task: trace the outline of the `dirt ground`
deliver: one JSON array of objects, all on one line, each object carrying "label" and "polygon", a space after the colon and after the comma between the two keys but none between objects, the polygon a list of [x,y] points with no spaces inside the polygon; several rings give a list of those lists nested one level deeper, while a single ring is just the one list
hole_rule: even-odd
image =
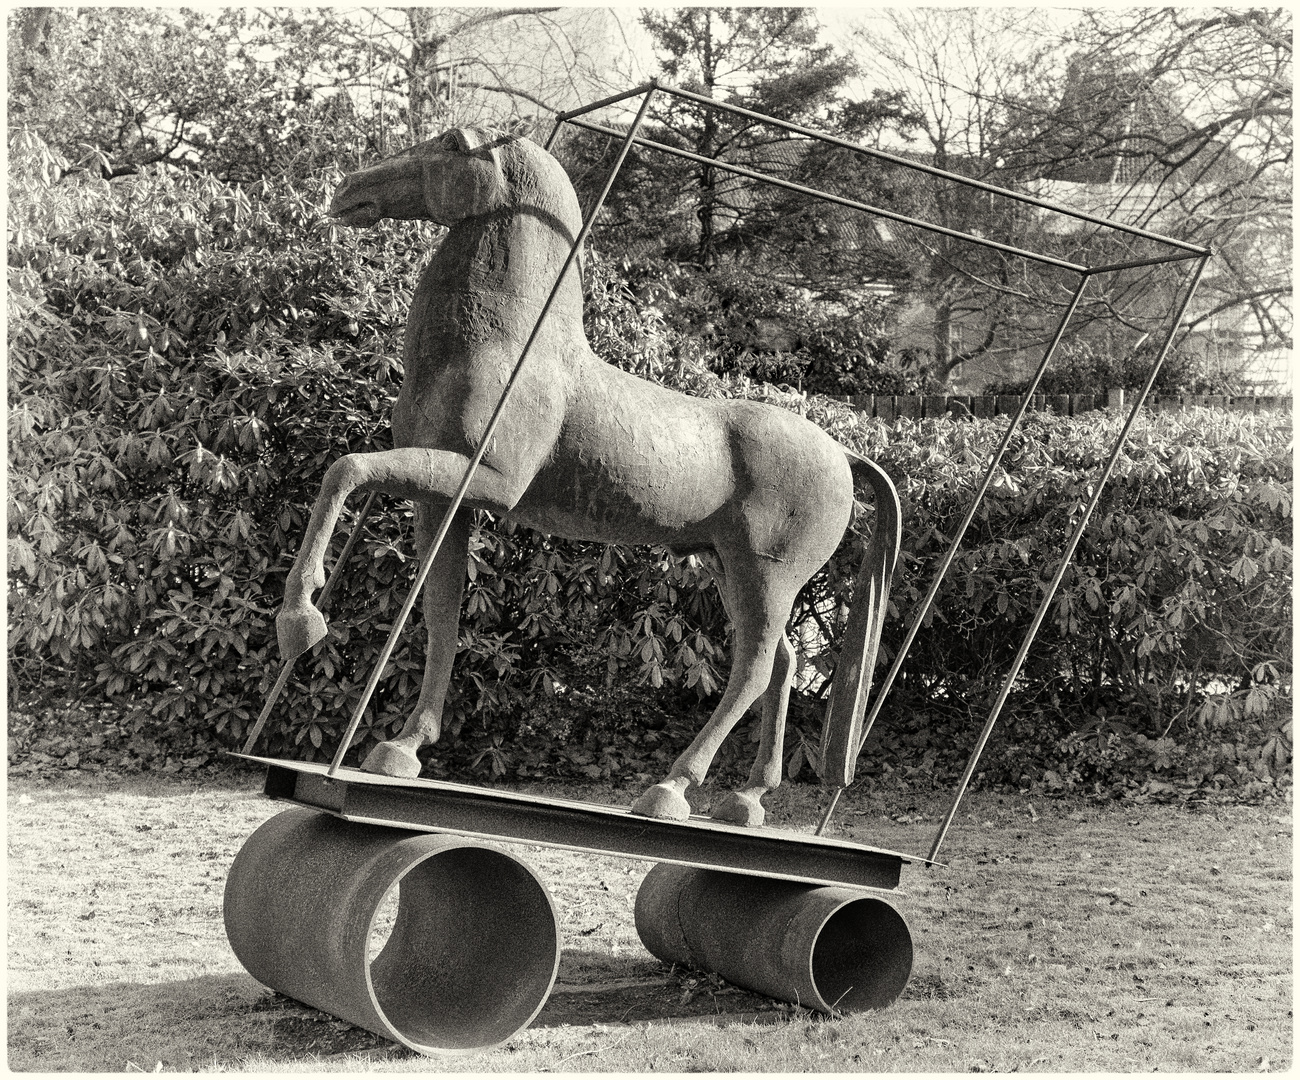
[{"label": "dirt ground", "polygon": [[[243,971],[225,939],[220,907],[226,872],[245,837],[284,806],[260,797],[260,776],[228,773],[202,782],[163,777],[11,782],[8,792],[8,1063],[17,1071],[753,1071],[1210,1071],[1281,1071],[1292,1062],[1290,805],[1189,809],[1033,800],[975,792],[963,806],[943,852],[947,867],[905,866],[899,905],[911,924],[917,954],[909,987],[889,1009],[832,1020],[728,985],[713,975],[665,966],[644,950],[632,922],[633,901],[649,863],[520,845],[510,849],[537,869],[556,903],[564,949],[555,990],[533,1024],[497,1049],[467,1057],[428,1059],[267,990]],[[925,852],[946,804],[944,797],[851,792],[836,817],[836,835],[903,852]],[[821,790],[790,784],[772,798],[772,823],[811,832],[821,808]],[[557,796],[626,805],[633,792],[569,785],[546,789]]]}]

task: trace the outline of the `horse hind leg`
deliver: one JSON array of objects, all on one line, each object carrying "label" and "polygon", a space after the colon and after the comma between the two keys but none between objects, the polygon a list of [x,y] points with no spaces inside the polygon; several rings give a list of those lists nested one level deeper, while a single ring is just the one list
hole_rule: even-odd
[{"label": "horse hind leg", "polygon": [[[465,580],[472,512],[462,508],[456,514],[425,582],[423,593],[423,611],[427,637],[427,650],[421,692],[415,708],[396,737],[373,747],[361,765],[362,770],[394,777],[413,778],[419,775],[421,767],[416,751],[437,741],[440,734],[444,705],[458,643],[459,615]],[[424,559],[433,541],[446,508],[435,503],[419,502],[416,506],[416,543],[419,559]]]},{"label": "horse hind leg", "polygon": [[667,777],[641,795],[632,805],[633,812],[650,817],[684,821],[691,813],[685,794],[691,784],[702,783],[719,748],[738,720],[771,683],[774,663],[789,607],[780,612],[777,593],[784,593],[759,573],[738,575],[730,568],[719,583],[735,628],[732,668],[723,698],[705,726],[672,766]]},{"label": "horse hind leg", "polygon": [[779,786],[782,776],[782,758],[786,717],[796,657],[788,638],[783,634],[777,643],[771,679],[762,699],[762,716],[758,754],[745,785],[725,795],[710,809],[710,818],[730,822],[756,828],[764,823],[765,811],[760,800],[763,795]]}]

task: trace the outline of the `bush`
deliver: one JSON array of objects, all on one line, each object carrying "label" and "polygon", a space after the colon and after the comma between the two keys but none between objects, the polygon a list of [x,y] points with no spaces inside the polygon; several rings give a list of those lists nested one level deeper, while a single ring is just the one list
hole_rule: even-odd
[{"label": "bush", "polygon": [[841,395],[869,393],[912,394],[931,392],[940,386],[927,369],[925,356],[913,350],[897,351],[885,329],[889,304],[877,297],[816,300],[805,290],[761,276],[743,263],[726,262],[707,272],[666,260],[623,265],[619,272],[639,306],[653,306],[662,318],[665,330],[684,340],[698,341],[706,367],[718,374],[737,374],[756,380],[795,387],[802,392]]},{"label": "bush", "polygon": [[[1150,781],[1169,789],[1253,785],[1256,792],[1285,777],[1290,754],[1291,474],[1288,422],[1198,409],[1193,416],[1160,415],[1138,422],[1054,599],[982,765],[989,777],[1005,784],[1122,793]],[[938,779],[952,779],[1007,672],[1121,422],[1118,416],[1084,422],[1036,413],[1018,435],[937,599],[934,616],[916,640],[879,741],[882,749],[913,759],[934,752],[929,769]],[[905,611],[920,597],[965,507],[1003,421],[900,423],[889,446],[876,453],[904,493],[904,556],[894,604]],[[901,639],[902,621],[886,624],[885,647]]]},{"label": "bush", "polygon": [[[1105,389],[1120,388],[1136,392],[1145,385],[1158,353],[1158,346],[1150,342],[1134,352],[1114,353],[1083,340],[1064,342],[1040,381],[1037,393],[1049,394],[1104,393]],[[1247,385],[1240,371],[1217,365],[1205,356],[1185,346],[1172,348],[1163,364],[1151,391],[1155,394],[1242,394]],[[1022,396],[1032,379],[1028,377],[992,383],[983,388],[982,394]]]},{"label": "bush", "polygon": [[[55,187],[21,167],[17,171],[10,211],[10,451],[11,677],[21,689],[84,686],[136,717],[135,727],[162,726],[205,742],[242,731],[274,657],[270,620],[289,551],[301,533],[306,491],[338,453],[382,446],[387,402],[401,373],[386,350],[402,327],[417,251],[399,252],[392,229],[363,235],[339,231],[320,218],[317,191],[230,188],[212,179],[152,173],[129,182],[69,177]],[[382,611],[394,586],[391,564],[366,567]],[[299,708],[293,737],[320,739]],[[322,686],[311,692],[317,708],[334,695]],[[379,535],[397,541],[395,522]]]},{"label": "bush", "polygon": [[[387,418],[401,375],[399,343],[411,290],[437,229],[389,224],[363,232],[335,229],[319,212],[331,176],[297,192],[265,183],[245,192],[205,178],[154,173],[114,182],[57,176],[59,165],[38,143],[20,140],[10,149],[10,690],[14,707],[60,711],[71,698],[94,703],[106,732],[190,761],[239,742],[279,669],[272,618],[324,468],[340,454],[388,446]],[[1284,420],[1203,413],[1139,424],[985,755],[985,780],[1052,790],[1125,791],[1147,783],[1259,791],[1285,777],[1290,751],[1290,464]],[[662,552],[567,542],[477,518],[445,737],[433,770],[481,777],[660,773],[708,713],[726,673],[726,622],[705,568]],[[868,776],[890,770],[919,782],[943,781],[958,770],[1115,428],[1037,414],[1026,422],[917,643],[862,764]],[[891,472],[905,500],[904,552],[884,642],[888,656],[967,502],[1003,421],[901,421],[889,428],[834,402],[710,372],[708,352],[596,260],[588,269],[588,334],[610,362],[695,394],[753,397],[802,412]],[[318,758],[332,753],[414,574],[411,511],[399,503],[371,517],[330,605],[331,636],[298,665],[261,746],[270,753]],[[798,599],[791,626],[802,656],[786,756],[792,772],[806,775],[839,618],[862,552],[869,513]],[[417,695],[424,650],[417,615],[386,669],[358,736],[362,747],[398,727]]]}]

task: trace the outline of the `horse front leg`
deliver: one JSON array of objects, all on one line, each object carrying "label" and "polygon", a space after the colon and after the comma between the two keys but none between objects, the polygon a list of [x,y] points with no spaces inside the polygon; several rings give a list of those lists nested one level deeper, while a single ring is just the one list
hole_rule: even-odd
[{"label": "horse front leg", "polygon": [[783,635],[777,643],[771,680],[762,700],[762,716],[758,754],[745,785],[725,795],[710,811],[710,818],[755,827],[763,825],[765,811],[760,800],[763,795],[779,786],[782,776],[782,759],[785,724],[796,657],[788,638]]},{"label": "horse front leg", "polygon": [[[345,501],[352,492],[378,490],[415,501],[449,501],[462,480],[470,459],[465,455],[447,451],[410,447],[374,453],[346,455],[333,463],[327,471],[311,515],[299,554],[286,580],[284,602],[276,621],[281,656],[288,660],[306,651],[327,636],[326,621],[310,600],[313,592],[325,584],[324,555]],[[518,502],[531,478],[531,472],[510,475],[481,463],[465,495],[465,506],[505,514]]]},{"label": "horse front leg", "polygon": [[[421,691],[417,704],[397,736],[372,748],[361,765],[363,770],[395,777],[415,778],[422,769],[416,752],[439,739],[445,701],[458,644],[459,615],[465,580],[471,525],[471,511],[462,508],[456,514],[432,565],[423,589],[423,610],[427,636],[426,660]],[[419,556],[422,561],[433,542],[446,507],[422,501],[416,505],[416,543]]]}]

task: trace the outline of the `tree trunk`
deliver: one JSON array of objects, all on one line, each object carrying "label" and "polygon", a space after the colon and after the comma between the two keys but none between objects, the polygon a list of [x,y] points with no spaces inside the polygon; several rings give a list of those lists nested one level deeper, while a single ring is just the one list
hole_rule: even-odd
[{"label": "tree trunk", "polygon": [[412,144],[420,143],[436,135],[444,125],[446,106],[442,100],[443,90],[439,68],[439,54],[446,41],[445,37],[435,32],[436,8],[409,8],[407,12],[412,41],[411,49],[406,68],[408,87],[407,120]]},{"label": "tree trunk", "polygon": [[[700,223],[700,230],[697,252],[700,265],[710,270],[716,262],[714,216],[716,200],[716,170],[710,166],[704,166],[700,175],[699,200],[696,213]],[[705,95],[712,98],[716,81],[715,60],[713,53],[712,26],[711,13],[705,10],[704,52],[701,63]],[[714,156],[717,131],[716,113],[710,109],[705,113],[701,143],[698,152],[705,156]]]},{"label": "tree trunk", "polygon": [[940,297],[937,303],[933,327],[934,353],[935,362],[934,367],[935,373],[946,381],[953,365],[952,324],[952,308],[946,297]]}]

